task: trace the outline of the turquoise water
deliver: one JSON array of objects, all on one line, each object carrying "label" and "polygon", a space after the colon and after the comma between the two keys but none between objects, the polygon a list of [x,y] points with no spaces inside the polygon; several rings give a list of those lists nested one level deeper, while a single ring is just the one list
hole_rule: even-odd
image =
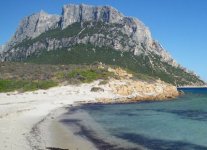
[{"label": "turquoise water", "polygon": [[[73,112],[85,114],[80,117],[78,121],[82,121],[82,125],[86,125],[88,129],[89,128],[95,133],[101,135],[102,133],[107,134],[109,139],[111,137],[119,139],[116,142],[121,139],[134,144],[139,145],[147,149],[158,150],[207,150],[207,90],[200,90],[187,90],[185,95],[172,101],[154,102],[146,102],[129,104],[93,105],[86,105],[73,111]],[[84,119],[89,121],[83,121]],[[97,126],[93,126],[94,123]]]}]

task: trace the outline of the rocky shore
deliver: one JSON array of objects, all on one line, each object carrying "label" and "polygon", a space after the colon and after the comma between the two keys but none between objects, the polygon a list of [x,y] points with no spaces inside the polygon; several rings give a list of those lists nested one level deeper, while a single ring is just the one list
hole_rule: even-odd
[{"label": "rocky shore", "polygon": [[170,84],[168,84],[160,80],[150,81],[146,82],[148,81],[137,80],[133,79],[133,75],[120,68],[113,69],[111,68],[110,67],[109,71],[113,72],[120,78],[118,79],[110,79],[108,83],[104,86],[100,86],[100,85],[95,88],[105,90],[109,89],[113,92],[112,93],[116,95],[116,98],[112,99],[102,98],[95,99],[98,101],[96,102],[105,103],[128,103],[147,100],[164,100],[176,98],[179,94],[176,87]]}]

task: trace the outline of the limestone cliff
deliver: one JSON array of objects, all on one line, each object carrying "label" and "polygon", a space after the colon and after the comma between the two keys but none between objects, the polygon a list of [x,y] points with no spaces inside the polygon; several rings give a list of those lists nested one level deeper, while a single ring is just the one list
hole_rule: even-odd
[{"label": "limestone cliff", "polygon": [[8,50],[10,49],[17,44],[22,42],[24,40],[28,38],[34,38],[38,36],[42,33],[49,30],[49,29],[56,28],[58,25],[59,19],[60,21],[60,16],[56,15],[52,15],[47,13],[43,11],[41,11],[41,12],[33,14],[30,16],[26,17],[20,22],[19,26],[16,31],[14,35],[10,41],[8,43],[5,48]]}]

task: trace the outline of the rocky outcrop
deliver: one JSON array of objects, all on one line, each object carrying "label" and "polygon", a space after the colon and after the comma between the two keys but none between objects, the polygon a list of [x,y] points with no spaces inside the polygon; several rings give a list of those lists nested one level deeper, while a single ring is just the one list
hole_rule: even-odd
[{"label": "rocky outcrop", "polygon": [[148,100],[166,100],[174,98],[175,98],[180,95],[179,94],[176,87],[166,83],[160,80],[152,81],[145,81],[132,79],[133,75],[120,68],[114,69],[110,68],[109,71],[114,72],[118,77],[119,75],[120,79],[110,79],[105,87],[108,86],[108,89],[112,91],[113,93],[117,95],[117,99],[110,99],[104,98],[98,99],[96,100],[100,103],[124,103],[141,101]]},{"label": "rocky outcrop", "polygon": [[113,89],[113,92],[119,95],[124,96],[131,100],[154,100],[158,99],[162,100],[165,99],[174,98],[179,95],[179,94],[176,87],[158,80],[152,83],[151,83],[140,81],[126,80],[118,81],[114,80],[116,81],[111,82],[109,86]]}]

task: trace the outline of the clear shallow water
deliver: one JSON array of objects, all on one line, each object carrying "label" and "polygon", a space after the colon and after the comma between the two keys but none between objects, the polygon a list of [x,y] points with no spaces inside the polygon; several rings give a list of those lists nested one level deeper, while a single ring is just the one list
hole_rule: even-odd
[{"label": "clear shallow water", "polygon": [[[102,134],[104,130],[104,132],[111,136],[128,141],[128,142],[143,146],[148,149],[157,150],[207,150],[207,89],[203,90],[204,89],[198,90],[200,89],[192,90],[186,90],[186,95],[179,98],[173,101],[157,102],[147,102],[128,104],[97,105],[86,105],[81,107],[73,112],[85,114],[78,118],[78,119],[83,121],[81,125],[85,125],[93,131],[93,133]],[[77,116],[73,118],[77,118]],[[94,126],[92,125],[97,124]]]}]

